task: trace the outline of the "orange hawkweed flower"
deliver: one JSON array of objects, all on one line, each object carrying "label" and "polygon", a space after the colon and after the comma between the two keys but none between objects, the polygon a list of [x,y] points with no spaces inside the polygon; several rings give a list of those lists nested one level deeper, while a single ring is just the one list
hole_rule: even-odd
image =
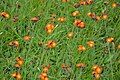
[{"label": "orange hawkweed flower", "polygon": [[28,41],[32,38],[28,35],[27,35],[23,37],[24,41]]},{"label": "orange hawkweed flower", "polygon": [[24,62],[23,58],[19,57],[17,57],[16,60],[17,64],[14,65],[17,67],[21,67],[22,66]]},{"label": "orange hawkweed flower", "polygon": [[4,17],[5,18],[9,18],[11,16],[6,12],[2,12],[0,15]]},{"label": "orange hawkweed flower", "polygon": [[73,24],[79,28],[85,28],[85,23],[83,21],[76,19]]},{"label": "orange hawkweed flower", "polygon": [[14,41],[12,41],[8,44],[11,46],[19,47],[17,46],[19,46],[19,42],[16,40]]},{"label": "orange hawkweed flower", "polygon": [[16,72],[11,75],[11,76],[15,78],[17,79],[15,80],[21,80],[22,78],[21,74],[18,72]]},{"label": "orange hawkweed flower", "polygon": [[51,30],[49,29],[53,30],[54,29],[54,25],[52,24],[47,24],[45,28],[47,30]]},{"label": "orange hawkweed flower", "polygon": [[84,22],[80,22],[82,23],[78,24],[78,27],[83,28],[85,28],[85,23]]},{"label": "orange hawkweed flower", "polygon": [[83,63],[79,63],[77,64],[76,65],[77,68],[79,68],[87,66]]},{"label": "orange hawkweed flower", "polygon": [[88,12],[90,13],[86,14],[91,18],[95,19],[96,17],[95,13]]},{"label": "orange hawkweed flower", "polygon": [[54,29],[54,25],[52,24],[47,24],[45,28],[46,32],[49,34],[51,34],[52,33]]},{"label": "orange hawkweed flower", "polygon": [[74,25],[77,26],[78,26],[78,23],[79,25],[82,21],[78,19],[77,18],[74,22]]},{"label": "orange hawkweed flower", "polygon": [[72,14],[72,16],[77,16],[81,13],[78,11],[74,11]]},{"label": "orange hawkweed flower", "polygon": [[102,74],[102,67],[98,66],[99,65],[95,65],[92,67],[93,71],[92,74],[94,75],[95,79],[99,79],[100,77],[101,72]]},{"label": "orange hawkweed flower", "polygon": [[86,49],[83,45],[79,45],[78,47],[78,51],[85,51]]},{"label": "orange hawkweed flower", "polygon": [[21,67],[17,62],[14,66],[18,68],[20,68]]},{"label": "orange hawkweed flower", "polygon": [[106,39],[106,42],[110,43],[113,42],[114,38],[110,37]]},{"label": "orange hawkweed flower", "polygon": [[46,80],[44,79],[48,80],[45,78],[49,78],[47,76],[47,73],[41,73],[39,76],[39,78],[42,80]]},{"label": "orange hawkweed flower", "polygon": [[86,1],[80,1],[79,4],[82,5],[86,5],[87,4]]},{"label": "orange hawkweed flower", "polygon": [[100,16],[96,16],[96,21],[99,21],[101,19]]},{"label": "orange hawkweed flower", "polygon": [[60,22],[65,22],[66,18],[64,17],[59,17],[58,20]]},{"label": "orange hawkweed flower", "polygon": [[57,44],[55,41],[51,40],[50,39],[47,43],[47,47],[50,48],[55,48]]},{"label": "orange hawkweed flower", "polygon": [[102,70],[103,69],[99,66],[100,67],[97,67],[94,71],[99,74],[101,74]]},{"label": "orange hawkweed flower", "polygon": [[87,44],[89,47],[94,47],[94,43],[95,45],[94,41],[88,41]]},{"label": "orange hawkweed flower", "polygon": [[94,65],[92,68],[94,73],[99,74],[103,73],[102,72],[102,67],[98,66],[99,65]]},{"label": "orange hawkweed flower", "polygon": [[38,17],[34,17],[30,19],[31,21],[35,22],[39,21],[39,18]]}]

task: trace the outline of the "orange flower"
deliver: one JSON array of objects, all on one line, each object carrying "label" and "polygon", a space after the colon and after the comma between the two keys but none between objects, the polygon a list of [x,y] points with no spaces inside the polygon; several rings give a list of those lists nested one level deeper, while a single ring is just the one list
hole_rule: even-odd
[{"label": "orange flower", "polygon": [[72,14],[72,16],[78,16],[80,14],[79,11],[74,11]]},{"label": "orange flower", "polygon": [[94,65],[92,68],[94,73],[97,74],[101,74],[102,72],[102,67],[98,66],[99,65]]},{"label": "orange flower", "polygon": [[15,67],[20,68],[21,66],[17,63],[16,62]]},{"label": "orange flower", "polygon": [[57,21],[61,22],[65,22],[66,18],[65,17],[61,17],[57,19],[59,20]]},{"label": "orange flower", "polygon": [[100,16],[96,16],[96,20],[99,21],[101,19]]},{"label": "orange flower", "polygon": [[23,58],[19,57],[17,57],[16,60],[17,64],[16,62],[15,67],[21,67],[22,66],[24,62]]},{"label": "orange flower", "polygon": [[76,65],[77,68],[79,68],[87,66],[83,63],[79,63],[77,64]]},{"label": "orange flower", "polygon": [[114,38],[110,37],[106,39],[106,42],[110,43],[113,42]]},{"label": "orange flower", "polygon": [[52,24],[47,24],[45,28],[45,29],[49,35],[50,34],[52,33],[54,29],[54,25]]},{"label": "orange flower", "polygon": [[55,48],[57,44],[55,41],[51,40],[50,39],[47,43],[47,47],[50,48]]},{"label": "orange flower", "polygon": [[21,74],[18,72],[16,72],[12,74],[12,77],[16,78],[16,80],[21,80],[22,78]]},{"label": "orange flower", "polygon": [[94,47],[94,43],[95,45],[94,41],[88,41],[87,44],[89,47]]},{"label": "orange flower", "polygon": [[101,72],[102,74],[102,67],[98,66],[99,65],[95,65],[92,67],[93,71],[92,74],[94,75],[95,79],[99,79],[100,77]]},{"label": "orange flower", "polygon": [[67,35],[68,38],[72,38],[74,34],[73,32],[69,32]]},{"label": "orange flower", "polygon": [[86,49],[83,45],[79,45],[78,47],[78,51],[85,51]]},{"label": "orange flower", "polygon": [[17,46],[19,46],[19,42],[16,40],[14,41],[12,41],[8,44],[11,46],[19,47]]},{"label": "orange flower", "polygon": [[79,4],[82,5],[86,5],[86,2],[84,1],[80,1]]},{"label": "orange flower", "polygon": [[47,80],[48,79],[47,74],[48,73],[41,73],[39,76],[39,77],[41,80],[45,80],[46,79]]},{"label": "orange flower", "polygon": [[86,14],[91,18],[95,19],[96,17],[95,13],[88,12],[90,13]]},{"label": "orange flower", "polygon": [[79,25],[82,21],[78,19],[77,18],[74,22],[74,25],[77,26],[78,26],[78,23]]},{"label": "orange flower", "polygon": [[78,27],[83,28],[85,28],[85,23],[84,22],[80,22],[82,23],[78,24]]},{"label": "orange flower", "polygon": [[2,12],[0,15],[4,17],[5,18],[9,18],[11,16],[6,12]]},{"label": "orange flower", "polygon": [[28,41],[32,38],[28,35],[27,35],[23,37],[24,41]]},{"label": "orange flower", "polygon": [[89,5],[93,3],[93,0],[89,0],[83,1],[81,0],[80,3],[80,5]]},{"label": "orange flower", "polygon": [[34,17],[30,19],[31,21],[36,22],[40,19],[38,17]]},{"label": "orange flower", "polygon": [[102,70],[102,68],[100,66],[96,68],[95,71],[97,74],[101,74]]},{"label": "orange flower", "polygon": [[83,21],[76,19],[73,24],[79,28],[85,28],[85,23]]}]

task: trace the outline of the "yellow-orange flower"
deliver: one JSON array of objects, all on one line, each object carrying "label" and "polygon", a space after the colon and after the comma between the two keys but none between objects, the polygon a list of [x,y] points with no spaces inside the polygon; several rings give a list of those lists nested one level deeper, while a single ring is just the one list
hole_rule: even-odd
[{"label": "yellow-orange flower", "polygon": [[2,12],[0,15],[4,17],[5,18],[9,18],[11,16],[6,12]]},{"label": "yellow-orange flower", "polygon": [[110,37],[106,39],[106,42],[110,43],[113,42],[114,38]]},{"label": "yellow-orange flower", "polygon": [[64,17],[59,17],[58,20],[60,22],[65,22],[66,18]]},{"label": "yellow-orange flower", "polygon": [[94,47],[95,44],[94,41],[88,41],[87,44],[89,47]]},{"label": "yellow-orange flower", "polygon": [[49,34],[51,34],[52,33],[54,29],[54,25],[52,24],[47,24],[45,28],[46,32]]},{"label": "yellow-orange flower", "polygon": [[74,11],[72,14],[72,16],[77,16],[81,13],[78,11]]},{"label": "yellow-orange flower", "polygon": [[77,68],[79,68],[87,66],[83,63],[79,63],[77,64],[76,65]]},{"label": "yellow-orange flower", "polygon": [[27,35],[23,37],[24,41],[28,41],[32,38],[28,35]]},{"label": "yellow-orange flower", "polygon": [[83,45],[79,45],[78,47],[78,51],[85,51],[86,49]]},{"label": "yellow-orange flower", "polygon": [[54,40],[49,40],[47,43],[47,47],[50,48],[55,48],[57,44]]},{"label": "yellow-orange flower", "polygon": [[85,28],[85,23],[82,21],[78,19],[76,19],[73,24],[79,28]]},{"label": "yellow-orange flower", "polygon": [[12,41],[8,44],[11,46],[19,47],[17,46],[19,46],[19,42],[16,40],[14,41]]},{"label": "yellow-orange flower", "polygon": [[15,78],[17,79],[15,80],[21,80],[22,78],[21,74],[18,72],[14,72],[11,76]]},{"label": "yellow-orange flower", "polygon": [[17,56],[16,61],[15,67],[19,67],[18,68],[22,66],[24,62],[23,58],[19,57],[18,58]]}]

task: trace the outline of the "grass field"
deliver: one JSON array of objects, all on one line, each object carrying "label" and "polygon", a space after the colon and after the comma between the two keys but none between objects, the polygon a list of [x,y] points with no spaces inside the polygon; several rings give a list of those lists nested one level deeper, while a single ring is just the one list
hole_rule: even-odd
[{"label": "grass field", "polygon": [[[84,1],[76,0],[70,0],[66,2],[59,0],[0,0],[0,15],[1,13],[0,20],[0,80],[58,80],[120,80],[120,0],[95,0],[92,2],[87,2],[88,0]],[[49,25],[50,29],[47,28]]]}]

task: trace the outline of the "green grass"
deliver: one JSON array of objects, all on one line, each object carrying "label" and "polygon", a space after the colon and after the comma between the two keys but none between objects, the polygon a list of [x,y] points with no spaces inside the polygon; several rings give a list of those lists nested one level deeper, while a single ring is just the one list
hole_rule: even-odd
[{"label": "green grass", "polygon": [[[111,4],[114,2],[120,3],[120,1],[118,0],[105,0],[109,2],[109,4],[105,5],[103,0],[94,0],[94,3],[90,5],[82,6],[78,8],[74,8],[73,4],[77,2],[80,0],[70,0],[70,2],[64,3],[61,2],[61,0],[0,0],[0,12],[6,11],[10,14],[10,18],[6,19],[2,17],[0,17],[0,80],[14,80],[14,78],[10,75],[18,70],[21,74],[23,80],[38,80],[38,76],[42,71],[42,65],[46,65],[50,64],[51,66],[49,70],[48,75],[49,80],[93,80],[94,78],[92,74],[92,66],[96,64],[101,66],[103,69],[100,80],[120,80],[120,50],[116,48],[120,42],[120,6],[113,8],[112,9]],[[108,19],[106,20],[101,20],[97,22],[88,17],[87,14],[89,12],[93,12],[98,15],[101,15],[102,10],[103,11],[106,10],[108,15]],[[37,44],[40,42],[46,43],[47,41],[52,39],[57,41],[57,46],[53,49],[49,49],[45,46],[44,45],[40,46]],[[79,19],[83,20],[84,23],[85,21],[86,26],[83,30],[74,26],[73,23],[75,19]],[[47,34],[45,30],[45,26],[49,23],[54,23],[56,26],[54,32],[50,35]],[[14,67],[16,57],[22,57],[25,61],[21,69]],[[53,22],[49,19],[53,13],[56,14],[56,18],[63,16],[66,17],[66,21],[63,23],[58,22],[57,20]],[[14,40],[18,40],[20,45],[18,48],[11,46],[7,45]],[[96,41],[95,42],[95,47],[93,48],[88,48],[87,44],[85,43],[90,40]],[[77,49],[80,44],[84,45],[87,49],[86,51],[80,52],[79,53]],[[78,69],[75,65],[80,62],[85,63],[87,67]],[[60,65],[64,63],[70,66],[70,71],[63,70]],[[30,17],[31,18],[35,16],[39,16],[40,20],[38,22],[34,23],[30,21]],[[76,10],[80,11],[80,15],[76,17],[71,17],[71,13]],[[71,39],[67,39],[66,34],[71,31],[74,32],[74,37]],[[27,42],[23,40],[23,36],[26,36],[24,35],[29,35],[33,38],[31,40]],[[114,42],[110,43],[106,43],[105,39],[108,37],[112,37],[115,39]],[[13,22],[13,18],[16,14],[17,15],[19,20],[17,22]],[[15,7],[18,3],[22,6],[19,8]],[[57,70],[57,72],[54,71]]]}]

